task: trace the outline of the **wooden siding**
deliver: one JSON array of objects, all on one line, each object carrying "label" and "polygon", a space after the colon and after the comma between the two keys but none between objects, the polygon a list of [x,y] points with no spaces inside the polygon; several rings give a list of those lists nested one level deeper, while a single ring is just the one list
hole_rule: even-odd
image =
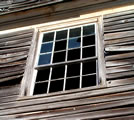
[{"label": "wooden siding", "polygon": [[[84,90],[75,90],[71,92],[73,93],[68,92],[60,93],[55,93],[48,95],[30,96],[19,98],[17,98],[19,89],[20,88],[17,84],[15,88],[8,88],[3,92],[10,96],[2,95],[3,91],[0,89],[0,94],[2,97],[0,97],[0,119],[11,120],[23,120],[21,119],[28,120],[80,120],[78,119],[85,120],[124,120],[128,119],[129,120],[134,119],[134,79],[133,62],[134,58],[133,41],[133,37],[134,29],[133,31],[134,24],[133,26],[133,21],[130,20],[130,16],[134,16],[134,11],[126,11],[124,12],[116,13],[104,16],[104,41],[106,69],[107,82],[108,86],[106,87],[95,88],[94,90],[82,89]],[[120,21],[131,21],[127,22],[120,23]],[[121,19],[119,19],[119,15]],[[2,98],[6,98],[4,100]]]},{"label": "wooden siding", "polygon": [[19,95],[20,89],[20,84],[23,77],[24,72],[29,50],[33,34],[33,30],[26,30],[24,31],[20,31],[11,33],[7,33],[2,35],[0,35],[0,104],[13,101],[17,99]]}]

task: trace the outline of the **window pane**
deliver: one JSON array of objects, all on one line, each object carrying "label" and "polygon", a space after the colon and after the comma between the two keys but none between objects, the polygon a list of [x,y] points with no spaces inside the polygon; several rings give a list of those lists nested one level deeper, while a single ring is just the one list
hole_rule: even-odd
[{"label": "window pane", "polygon": [[95,30],[94,32],[95,26],[94,25],[90,25],[88,26],[84,26],[83,29],[83,35],[89,35],[94,34]]},{"label": "window pane", "polygon": [[39,61],[38,65],[49,64],[50,64],[51,58],[51,54],[42,54],[44,55],[40,55]]},{"label": "window pane", "polygon": [[69,50],[68,53],[68,60],[73,60],[80,59],[80,49],[72,49],[74,50]]},{"label": "window pane", "polygon": [[49,52],[53,51],[52,50],[53,43],[45,43],[47,44],[42,44],[41,49],[41,53]]},{"label": "window pane", "polygon": [[69,44],[68,48],[73,48],[80,47],[81,42],[81,38],[79,37],[75,38],[69,39]]},{"label": "window pane", "polygon": [[34,95],[39,94],[47,93],[48,82],[43,82],[45,83],[37,83],[35,84],[34,93],[33,92]]},{"label": "window pane", "polygon": [[49,68],[42,70],[38,70],[37,77],[36,78],[36,82],[41,81],[49,80],[50,68]]},{"label": "window pane", "polygon": [[67,38],[67,30],[62,30],[64,31],[57,31],[56,34],[56,40],[65,39]]},{"label": "window pane", "polygon": [[80,74],[80,63],[76,63],[78,64],[72,64],[67,66],[67,77],[75,76],[79,76]]},{"label": "window pane", "polygon": [[82,72],[83,75],[87,74],[96,73],[96,61],[90,61],[92,62],[87,62],[83,63],[83,67]]},{"label": "window pane", "polygon": [[68,41],[65,40],[61,41],[55,42],[55,47],[54,51],[65,50],[66,48],[66,42]]},{"label": "window pane", "polygon": [[59,80],[55,81],[51,81],[50,83],[50,87],[49,92],[51,93],[52,92],[63,91],[63,86],[64,80]]},{"label": "window pane", "polygon": [[75,29],[70,29],[70,32],[69,37],[76,37],[81,36],[81,28],[73,28]]},{"label": "window pane", "polygon": [[43,37],[43,42],[53,41],[54,39],[54,32],[50,32],[52,33],[45,33]]},{"label": "window pane", "polygon": [[58,67],[54,67],[52,70],[52,75],[51,79],[64,78],[65,68],[65,66],[62,66]]},{"label": "window pane", "polygon": [[83,37],[83,46],[94,45],[95,43],[95,36],[93,35],[94,36],[89,36]]},{"label": "window pane", "polygon": [[91,46],[93,47],[89,47],[83,48],[83,58],[91,57],[95,56],[95,46]]},{"label": "window pane", "polygon": [[95,86],[96,84],[96,75],[92,75],[88,76],[83,76],[82,79],[82,89],[84,87]]},{"label": "window pane", "polygon": [[60,62],[64,62],[65,60],[66,51],[62,51],[64,52],[60,52],[54,53],[53,63]]},{"label": "window pane", "polygon": [[66,85],[65,90],[68,90],[75,89],[79,88],[80,84],[79,86],[80,82],[80,77],[75,77],[77,78],[70,78],[66,79]]}]

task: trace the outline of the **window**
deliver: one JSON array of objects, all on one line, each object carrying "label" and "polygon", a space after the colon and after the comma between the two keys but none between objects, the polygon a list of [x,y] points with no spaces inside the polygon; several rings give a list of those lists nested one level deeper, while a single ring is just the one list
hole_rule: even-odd
[{"label": "window", "polygon": [[76,89],[80,89],[88,87],[97,86],[100,84],[98,66],[100,61],[98,59],[98,50],[97,46],[98,46],[97,34],[98,34],[96,29],[97,23],[92,23],[94,24],[85,24],[71,27],[67,27],[63,29],[60,29],[47,32],[43,32],[42,35],[39,48],[40,50],[38,54],[37,55],[38,58],[35,69],[37,73],[34,84],[33,95],[42,94],[46,94],[55,92],[71,90]]}]

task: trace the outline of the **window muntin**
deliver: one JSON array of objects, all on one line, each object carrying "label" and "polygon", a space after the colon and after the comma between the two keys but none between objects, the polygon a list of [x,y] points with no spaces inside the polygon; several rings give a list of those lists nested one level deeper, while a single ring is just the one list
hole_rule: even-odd
[{"label": "window muntin", "polygon": [[[98,65],[97,50],[96,29],[95,29],[96,24],[90,24],[88,25],[76,26],[76,27],[45,33],[44,32],[42,42],[41,44],[39,58],[37,68],[37,75],[35,83],[34,94],[50,93],[55,92],[69,90],[74,89],[78,89],[91,86],[95,86],[98,85],[98,73],[97,69]],[[42,87],[40,92],[39,86],[44,86],[44,89],[42,93]]]}]

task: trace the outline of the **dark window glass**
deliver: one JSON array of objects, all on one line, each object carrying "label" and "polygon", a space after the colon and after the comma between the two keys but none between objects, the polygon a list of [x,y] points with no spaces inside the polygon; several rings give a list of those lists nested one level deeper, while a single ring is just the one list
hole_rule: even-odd
[{"label": "dark window glass", "polygon": [[38,70],[37,77],[36,78],[36,82],[41,81],[49,80],[50,68],[49,68],[42,70]]},{"label": "dark window glass", "polygon": [[95,46],[91,46],[93,47],[89,47],[83,48],[83,58],[91,57],[95,56]]},{"label": "dark window glass", "polygon": [[42,54],[44,55],[40,55],[39,61],[38,65],[49,64],[50,64],[51,56],[51,54]]},{"label": "dark window glass", "polygon": [[83,46],[94,45],[95,43],[95,36],[93,35],[94,36],[89,36],[83,37]]},{"label": "dark window glass", "polygon": [[80,49],[72,49],[74,50],[69,50],[68,53],[68,60],[73,60],[80,59]]},{"label": "dark window glass", "polygon": [[87,74],[96,73],[96,61],[93,61],[89,62],[84,62],[83,65],[82,73],[83,75]]},{"label": "dark window glass", "polygon": [[65,60],[66,51],[62,51],[64,52],[60,52],[54,53],[53,63],[60,62],[64,62]]},{"label": "dark window glass", "polygon": [[65,40],[61,41],[55,42],[55,47],[54,51],[65,50],[66,49],[66,45],[67,41]]},{"label": "dark window glass", "polygon": [[64,31],[57,31],[56,34],[56,40],[65,39],[67,38],[67,30],[62,30]]},{"label": "dark window glass", "polygon": [[75,38],[73,38],[69,39],[69,43],[68,48],[73,48],[80,47],[81,43],[81,38],[79,37]]},{"label": "dark window glass", "polygon": [[41,49],[41,53],[49,52],[53,51],[52,50],[53,43],[45,43],[47,44],[42,44]]},{"label": "dark window glass", "polygon": [[43,42],[53,41],[54,39],[54,32],[50,32],[52,33],[45,33],[43,37]]},{"label": "dark window glass", "polygon": [[47,93],[48,82],[43,82],[45,83],[37,83],[35,84],[34,93],[33,92],[34,95],[39,94]]},{"label": "dark window glass", "polygon": [[88,76],[83,76],[82,79],[82,89],[84,87],[95,86],[96,84],[96,75],[92,75]]},{"label": "dark window glass", "polygon": [[65,66],[62,66],[58,67],[54,67],[52,70],[52,75],[51,79],[64,78],[65,68]]},{"label": "dark window glass", "polygon": [[66,83],[65,90],[68,90],[75,89],[79,88],[80,84],[80,77],[75,77],[77,78],[70,78],[66,79]]},{"label": "dark window glass", "polygon": [[88,26],[84,26],[83,29],[83,35],[89,35],[94,34],[95,31],[93,30],[95,30],[94,25],[90,25]]},{"label": "dark window glass", "polygon": [[72,64],[67,66],[67,77],[74,76],[79,76],[80,74],[80,63],[76,63],[78,64]]},{"label": "dark window glass", "polygon": [[70,32],[69,37],[76,37],[81,36],[81,28],[73,28],[75,29],[70,29]]},{"label": "dark window glass", "polygon": [[64,80],[59,80],[55,81],[51,81],[50,83],[50,87],[49,91],[50,93],[53,92],[63,91],[63,86]]}]

